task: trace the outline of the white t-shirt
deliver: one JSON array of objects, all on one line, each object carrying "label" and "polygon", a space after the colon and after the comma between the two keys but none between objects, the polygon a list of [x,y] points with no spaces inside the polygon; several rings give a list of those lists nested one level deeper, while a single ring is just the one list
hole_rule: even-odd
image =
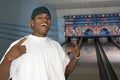
[{"label": "white t-shirt", "polygon": [[[65,80],[65,76],[64,75],[66,66],[69,62],[70,60],[68,56],[63,49],[59,43],[54,40],[51,39],[47,37],[38,37],[33,35],[29,35],[28,34],[26,42],[25,40],[22,45],[26,45],[26,53],[21,56],[13,61],[10,68],[10,78],[12,78],[12,80]],[[18,41],[13,42],[10,47],[7,51],[14,45],[21,40],[16,40]]]}]

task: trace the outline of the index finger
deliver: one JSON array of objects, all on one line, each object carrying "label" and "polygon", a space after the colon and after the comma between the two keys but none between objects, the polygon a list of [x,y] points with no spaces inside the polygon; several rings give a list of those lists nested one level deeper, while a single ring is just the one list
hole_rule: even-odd
[{"label": "index finger", "polygon": [[77,43],[75,41],[74,46],[74,48],[79,47]]},{"label": "index finger", "polygon": [[27,38],[24,38],[20,40],[15,46],[18,46],[22,44]]}]

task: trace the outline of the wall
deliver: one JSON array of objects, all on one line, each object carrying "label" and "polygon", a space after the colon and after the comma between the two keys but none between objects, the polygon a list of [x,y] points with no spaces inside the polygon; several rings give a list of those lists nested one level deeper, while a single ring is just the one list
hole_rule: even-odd
[{"label": "wall", "polygon": [[88,8],[74,9],[58,9],[57,12],[57,16],[59,17],[63,17],[65,15],[76,15],[85,14],[83,15],[88,14],[98,14],[111,13],[120,13],[120,7],[100,7],[98,8]]}]

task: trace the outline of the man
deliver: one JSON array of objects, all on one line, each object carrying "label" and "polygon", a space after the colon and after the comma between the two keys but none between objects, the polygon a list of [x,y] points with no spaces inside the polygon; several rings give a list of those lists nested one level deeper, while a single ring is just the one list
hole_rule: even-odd
[{"label": "man", "polygon": [[59,43],[54,40],[47,37],[47,34],[50,28],[51,24],[51,15],[49,11],[46,7],[39,7],[35,9],[34,9],[32,14],[30,24],[33,31],[33,33],[18,40],[12,43],[8,50],[6,52],[2,59],[0,66],[0,80],[6,80],[10,79],[15,80],[63,80],[67,79],[69,75],[74,69],[75,68],[80,57],[80,50],[76,43],[75,46],[72,50],[71,48],[71,53],[73,54],[73,58],[70,60],[68,56],[64,51],[60,45]]}]

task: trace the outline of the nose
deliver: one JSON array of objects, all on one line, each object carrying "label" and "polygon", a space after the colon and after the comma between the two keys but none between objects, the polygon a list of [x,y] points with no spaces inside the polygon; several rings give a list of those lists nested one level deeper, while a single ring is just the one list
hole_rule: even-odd
[{"label": "nose", "polygon": [[46,22],[47,20],[47,18],[43,18],[43,21]]}]

